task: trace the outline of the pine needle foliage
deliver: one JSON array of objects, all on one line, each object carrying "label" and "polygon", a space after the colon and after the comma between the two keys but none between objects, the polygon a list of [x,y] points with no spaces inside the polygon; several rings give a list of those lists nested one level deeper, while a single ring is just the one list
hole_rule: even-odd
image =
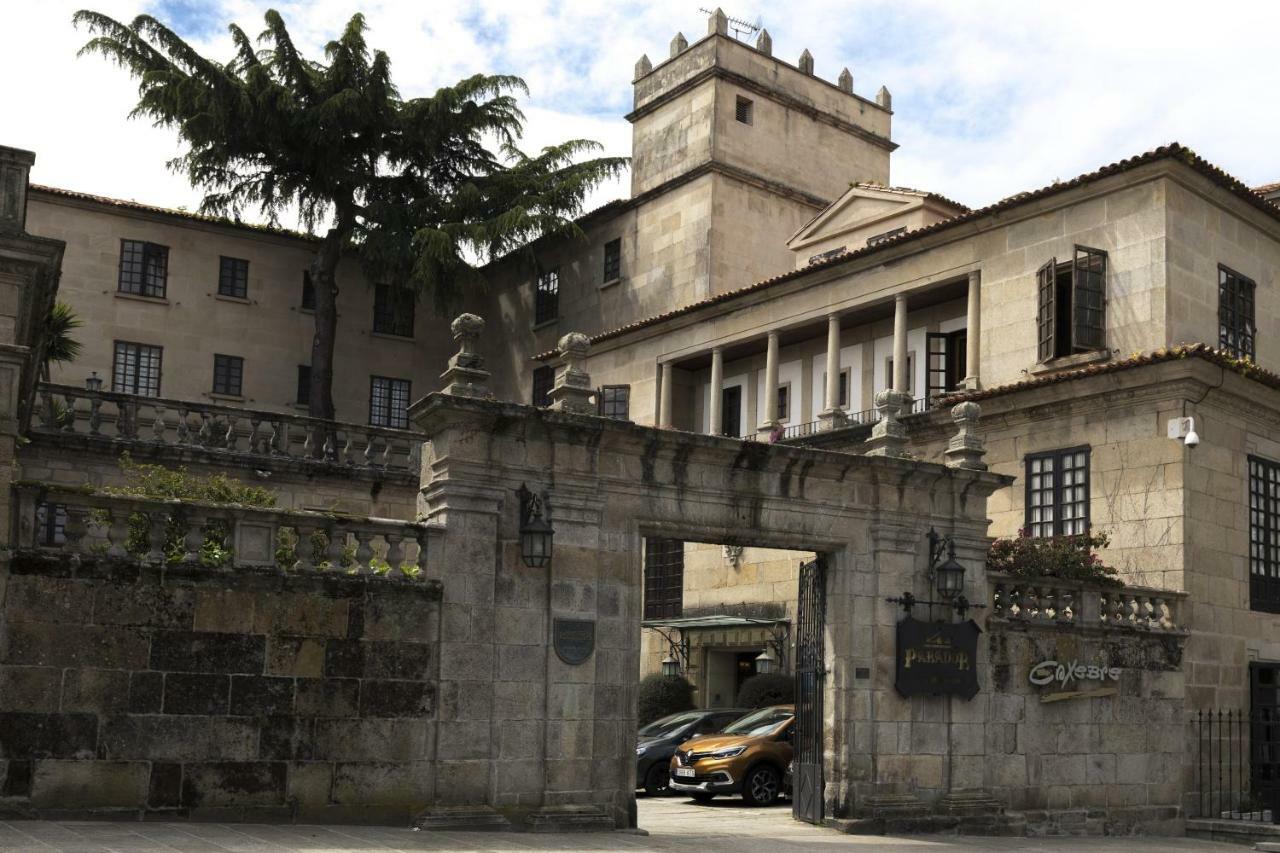
[{"label": "pine needle foliage", "polygon": [[316,298],[310,414],[332,419],[333,354],[337,320],[335,271],[343,254],[355,254],[369,282],[406,288],[444,312],[453,309],[467,290],[482,284],[480,265],[515,251],[530,259],[531,240],[553,233],[582,235],[573,221],[591,189],[623,170],[627,159],[595,156],[599,144],[576,138],[528,154],[518,147],[524,120],[516,98],[528,92],[519,76],[476,74],[425,97],[403,98],[392,80],[390,57],[367,44],[365,16],[354,14],[339,36],[325,46],[323,60],[304,58],[277,10],[265,12],[265,29],[255,41],[235,23],[229,26],[235,54],[222,63],[202,56],[170,28],[148,14],[124,23],[96,11],[77,11],[73,22],[93,35],[79,53],[102,55],[138,80],[140,98],[130,115],[176,131],[185,151],[168,164],[203,191],[202,213],[236,218],[253,207],[273,225],[295,209],[304,227],[319,237],[310,270]]}]

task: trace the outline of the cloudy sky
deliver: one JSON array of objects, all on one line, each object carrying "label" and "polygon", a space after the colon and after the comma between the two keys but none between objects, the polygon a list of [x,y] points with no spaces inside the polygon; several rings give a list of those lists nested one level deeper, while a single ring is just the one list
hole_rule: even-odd
[{"label": "cloudy sky", "polygon": [[[975,0],[792,0],[786,4],[745,0],[724,8],[730,15],[762,21],[773,37],[774,53],[793,62],[806,47],[815,55],[817,75],[833,80],[845,65],[854,75],[855,91],[870,98],[885,83],[895,97],[893,183],[929,189],[975,206],[1086,171],[1170,141],[1180,141],[1251,185],[1280,180],[1280,65],[1266,45],[1280,28],[1280,2],[1089,0],[1058,2]],[[90,7],[123,19],[144,11],[160,17],[215,59],[231,55],[224,25],[234,20],[251,33],[260,32],[264,8],[280,9],[303,50],[315,52],[359,8],[370,20],[370,44],[388,51],[402,95],[416,96],[475,72],[520,74],[529,83],[527,145],[533,147],[571,136],[597,139],[609,153],[629,154],[630,127],[621,117],[629,108],[633,64],[643,52],[658,62],[677,29],[693,41],[705,33],[706,17],[695,0],[320,0],[269,4],[249,0],[98,0]],[[77,2],[12,0],[5,20],[14,26],[1,54],[0,143],[37,151],[36,182],[168,206],[198,206],[199,194],[163,165],[178,150],[172,133],[126,117],[137,90],[126,74],[96,56],[77,59],[76,52],[87,36],[70,25]],[[626,180],[600,189],[589,205],[626,195]]]}]

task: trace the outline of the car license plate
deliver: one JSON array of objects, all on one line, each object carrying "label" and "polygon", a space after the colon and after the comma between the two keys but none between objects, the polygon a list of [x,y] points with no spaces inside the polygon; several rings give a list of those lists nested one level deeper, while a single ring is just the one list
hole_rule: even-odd
[{"label": "car license plate", "polygon": [[691,778],[695,776],[695,772],[693,768],[674,768],[674,775],[678,777],[687,777]]}]

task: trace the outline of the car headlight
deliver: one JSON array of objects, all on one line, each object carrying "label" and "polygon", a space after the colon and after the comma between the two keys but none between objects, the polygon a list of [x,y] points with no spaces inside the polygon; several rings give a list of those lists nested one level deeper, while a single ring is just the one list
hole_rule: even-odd
[{"label": "car headlight", "polygon": [[733,757],[741,754],[746,751],[747,746],[737,746],[718,750],[711,753],[711,757],[717,759],[721,759]]},{"label": "car headlight", "polygon": [[638,746],[636,749],[637,756],[642,755],[647,751],[647,746]]}]

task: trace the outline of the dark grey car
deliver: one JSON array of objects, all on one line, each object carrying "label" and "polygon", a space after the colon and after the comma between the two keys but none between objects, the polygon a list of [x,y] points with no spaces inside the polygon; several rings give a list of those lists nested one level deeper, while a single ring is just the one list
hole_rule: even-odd
[{"label": "dark grey car", "polygon": [[651,796],[667,794],[669,779],[669,764],[677,746],[696,737],[716,733],[748,712],[740,709],[708,709],[682,712],[661,718],[641,728],[638,733],[636,786],[643,789]]}]

